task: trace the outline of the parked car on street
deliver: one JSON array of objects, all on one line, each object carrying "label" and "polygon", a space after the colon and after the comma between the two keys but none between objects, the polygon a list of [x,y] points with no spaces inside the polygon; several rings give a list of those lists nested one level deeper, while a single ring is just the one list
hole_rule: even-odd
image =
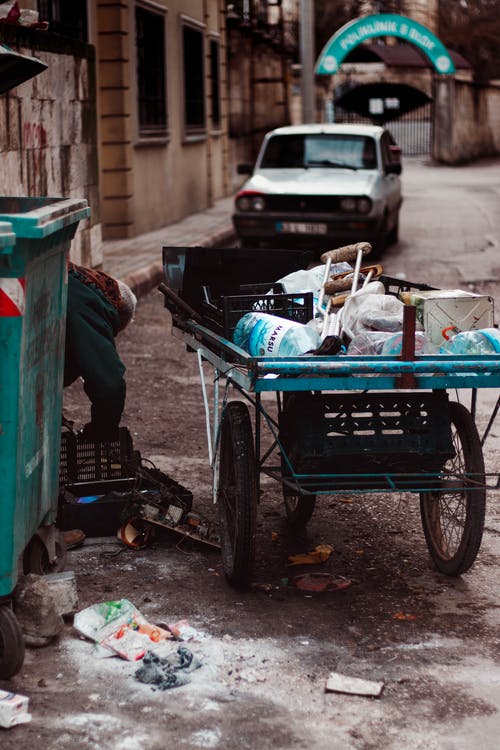
[{"label": "parked car on street", "polygon": [[251,174],[235,197],[234,228],[243,247],[311,247],[323,250],[339,245],[362,241],[371,241],[375,254],[380,254],[386,246],[398,240],[399,214],[402,201],[400,176],[401,172],[400,151],[388,130],[378,126],[346,124],[314,124],[278,128],[266,134],[254,168],[246,163],[238,165],[238,174]]}]

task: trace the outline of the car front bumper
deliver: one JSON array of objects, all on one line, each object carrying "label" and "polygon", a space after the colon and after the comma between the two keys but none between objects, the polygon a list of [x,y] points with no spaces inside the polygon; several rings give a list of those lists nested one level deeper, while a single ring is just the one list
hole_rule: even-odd
[{"label": "car front bumper", "polygon": [[346,243],[362,241],[376,242],[383,222],[375,218],[349,217],[338,219],[326,219],[316,216],[280,216],[272,217],[253,214],[233,214],[232,219],[236,234],[240,240],[253,240],[260,244],[266,244],[271,247],[299,245],[310,247],[329,247],[334,243]]}]

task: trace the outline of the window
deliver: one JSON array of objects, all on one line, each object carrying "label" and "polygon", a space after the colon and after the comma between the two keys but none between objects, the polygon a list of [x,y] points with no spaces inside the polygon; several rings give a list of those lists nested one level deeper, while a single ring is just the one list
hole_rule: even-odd
[{"label": "window", "polygon": [[212,114],[212,126],[216,128],[220,127],[221,123],[220,92],[219,62],[220,60],[220,46],[218,41],[213,38],[210,42],[210,70],[211,92]]},{"label": "window", "polygon": [[322,168],[343,166],[354,169],[364,168],[371,169],[376,167],[376,146],[372,138],[362,136],[340,135],[282,135],[270,137],[260,165],[262,168],[285,168],[316,167]]},{"label": "window", "polygon": [[[87,0],[71,0],[71,2],[65,2],[62,0],[38,0],[37,7],[41,21],[49,21],[49,30],[55,33],[74,38],[84,42],[87,42]],[[25,4],[21,2],[18,5],[22,6]]]},{"label": "window", "polygon": [[203,31],[190,25],[184,25],[182,30],[183,36],[184,95],[185,111],[185,126],[188,133],[201,132],[205,130],[205,98],[203,52]]},{"label": "window", "polygon": [[136,26],[137,85],[139,136],[144,137],[152,137],[165,136],[167,131],[166,82],[165,65],[165,19],[163,14],[153,12],[137,5],[135,14]]}]

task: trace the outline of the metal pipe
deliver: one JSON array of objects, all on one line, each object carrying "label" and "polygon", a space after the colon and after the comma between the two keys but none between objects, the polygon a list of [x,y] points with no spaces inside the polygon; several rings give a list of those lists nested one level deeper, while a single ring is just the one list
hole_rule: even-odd
[{"label": "metal pipe", "polygon": [[303,123],[313,123],[315,120],[314,103],[314,83],[313,60],[314,38],[313,32],[314,10],[314,5],[313,0],[301,0],[300,5],[300,56],[302,69],[301,74],[302,108],[302,119]]}]

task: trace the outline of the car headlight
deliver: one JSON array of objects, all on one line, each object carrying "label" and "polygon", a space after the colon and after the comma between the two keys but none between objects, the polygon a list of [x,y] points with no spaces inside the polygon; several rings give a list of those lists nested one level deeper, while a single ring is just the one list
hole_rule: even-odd
[{"label": "car headlight", "polygon": [[263,211],[265,208],[265,201],[263,197],[261,196],[257,196],[252,199],[251,204],[252,209],[256,211]]},{"label": "car headlight", "polygon": [[341,210],[347,213],[357,213],[366,214],[370,212],[372,205],[370,198],[364,197],[359,198],[348,196],[350,197],[344,197],[340,199],[340,206]]},{"label": "car headlight", "polygon": [[235,204],[237,209],[243,212],[252,210],[253,211],[263,211],[265,208],[265,200],[262,195],[251,191],[243,191],[236,196]]},{"label": "car headlight", "polygon": [[340,204],[341,209],[346,212],[356,212],[356,199],[352,197],[346,197],[341,199]]},{"label": "car headlight", "polygon": [[363,197],[357,200],[357,209],[359,213],[366,214],[370,212],[372,205],[372,200],[366,197]]}]

